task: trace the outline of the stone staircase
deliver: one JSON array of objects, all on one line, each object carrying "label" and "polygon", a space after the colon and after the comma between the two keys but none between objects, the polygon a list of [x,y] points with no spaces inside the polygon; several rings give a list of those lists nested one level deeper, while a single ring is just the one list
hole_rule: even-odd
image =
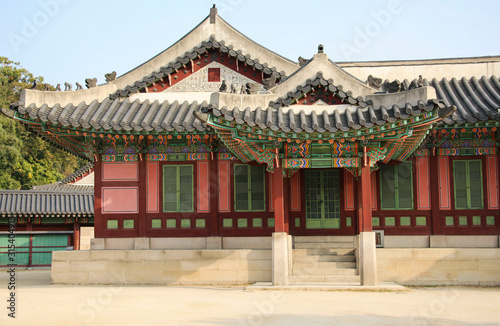
[{"label": "stone staircase", "polygon": [[316,283],[355,283],[359,284],[361,276],[357,275],[354,236],[303,236],[301,237],[294,237],[293,262],[289,277],[290,284]]}]

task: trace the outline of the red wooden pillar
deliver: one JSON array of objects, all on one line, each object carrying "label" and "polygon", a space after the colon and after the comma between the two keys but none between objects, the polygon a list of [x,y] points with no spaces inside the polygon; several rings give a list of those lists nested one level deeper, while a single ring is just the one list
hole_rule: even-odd
[{"label": "red wooden pillar", "polygon": [[75,221],[73,225],[74,226],[73,239],[73,249],[76,250],[80,250],[80,223]]},{"label": "red wooden pillar", "polygon": [[274,172],[272,175],[273,181],[273,196],[274,206],[275,232],[287,232],[285,228],[285,213],[284,190],[284,186],[283,169],[280,167],[275,167]]},{"label": "red wooden pillar", "polygon": [[358,214],[357,233],[366,232],[372,232],[372,214],[371,189],[370,166],[370,158],[367,159],[367,164],[361,168],[360,173],[358,177],[357,184],[358,196],[357,201],[358,209],[357,207]]},{"label": "red wooden pillar", "polygon": [[94,167],[94,238],[102,238],[104,223],[102,220],[102,215],[101,211],[102,207],[102,191],[101,187],[102,183],[102,167],[101,154],[96,154],[95,158]]},{"label": "red wooden pillar", "polygon": [[209,180],[210,198],[209,202],[210,212],[210,220],[209,224],[210,226],[209,235],[213,237],[219,236],[218,213],[218,202],[219,198],[218,193],[218,162],[215,158],[209,161],[209,174],[210,172]]},{"label": "red wooden pillar", "polygon": [[440,215],[439,190],[439,174],[438,159],[437,155],[432,155],[430,158],[430,193],[431,215],[431,235],[437,235],[441,233]]},{"label": "red wooden pillar", "polygon": [[284,195],[284,228],[285,232],[289,234],[290,224],[291,223],[290,218],[290,212],[289,214],[290,208],[290,178],[283,178],[284,190],[283,197]]},{"label": "red wooden pillar", "polygon": [[142,157],[139,161],[139,203],[138,226],[138,231],[139,237],[146,237],[146,225],[147,223],[146,218],[147,196],[147,162]]}]

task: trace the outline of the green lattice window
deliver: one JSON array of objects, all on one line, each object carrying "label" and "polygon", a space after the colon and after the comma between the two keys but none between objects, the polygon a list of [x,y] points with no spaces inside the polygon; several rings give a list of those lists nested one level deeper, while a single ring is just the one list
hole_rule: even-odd
[{"label": "green lattice window", "polygon": [[406,162],[398,165],[384,166],[380,166],[380,186],[381,208],[386,210],[395,209],[413,209],[413,192],[412,169],[412,162]]},{"label": "green lattice window", "polygon": [[483,209],[483,197],[482,174],[482,164],[481,160],[455,160],[453,163],[454,185],[455,203],[455,209]]},{"label": "green lattice window", "polygon": [[193,165],[164,165],[163,170],[163,212],[191,212],[194,210],[193,197]]},{"label": "green lattice window", "polygon": [[234,167],[234,187],[235,211],[265,211],[265,171],[263,166],[253,166],[240,164],[236,164]]},{"label": "green lattice window", "polygon": [[340,199],[339,170],[333,169],[327,170],[306,170],[305,179],[305,194],[306,216],[306,229],[336,229],[340,228]]}]

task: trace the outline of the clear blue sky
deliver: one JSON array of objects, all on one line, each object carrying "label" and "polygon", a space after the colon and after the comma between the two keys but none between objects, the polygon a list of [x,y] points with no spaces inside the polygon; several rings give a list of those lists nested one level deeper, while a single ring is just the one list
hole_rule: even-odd
[{"label": "clear blue sky", "polygon": [[187,1],[73,0],[0,0],[0,55],[19,62],[32,73],[45,77],[45,81],[53,84],[79,81],[82,85],[85,78],[98,77],[98,83],[104,82],[104,74],[115,70],[120,75],[141,64],[171,45],[192,29],[207,16],[213,2],[219,7],[219,15],[237,29],[255,41],[294,61],[300,56],[308,58],[317,52],[317,44],[322,43],[328,56],[335,61],[371,61],[378,60],[444,58],[500,55],[499,28],[500,1],[470,1],[392,0],[352,1],[238,0]]}]

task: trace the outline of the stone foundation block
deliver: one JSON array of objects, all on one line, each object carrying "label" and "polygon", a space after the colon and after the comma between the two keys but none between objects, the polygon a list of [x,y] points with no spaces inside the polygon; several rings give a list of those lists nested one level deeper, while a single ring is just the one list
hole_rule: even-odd
[{"label": "stone foundation block", "polygon": [[105,249],[105,239],[103,238],[92,238],[94,239],[90,239],[90,249],[93,250],[100,250]]},{"label": "stone foundation block", "polygon": [[207,249],[222,249],[222,237],[207,237],[207,241],[206,239],[207,245]]},{"label": "stone foundation block", "polygon": [[148,238],[135,238],[134,249],[137,250],[146,250],[150,249],[150,239]]}]

